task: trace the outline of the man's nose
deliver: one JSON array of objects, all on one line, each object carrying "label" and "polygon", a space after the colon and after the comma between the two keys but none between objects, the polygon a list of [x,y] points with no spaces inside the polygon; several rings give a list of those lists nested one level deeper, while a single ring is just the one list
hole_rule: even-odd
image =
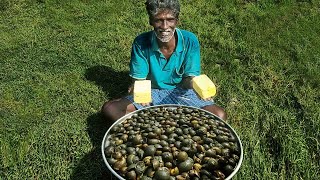
[{"label": "man's nose", "polygon": [[166,29],[170,26],[168,26],[168,21],[167,20],[163,20],[161,26],[162,29]]}]

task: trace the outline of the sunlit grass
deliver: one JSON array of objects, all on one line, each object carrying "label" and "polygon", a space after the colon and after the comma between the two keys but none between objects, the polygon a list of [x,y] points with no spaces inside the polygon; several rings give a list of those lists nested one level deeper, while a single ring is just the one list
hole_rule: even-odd
[{"label": "sunlit grass", "polygon": [[[136,35],[142,32],[151,30],[144,7],[143,1],[101,1],[73,0],[69,1],[43,0],[20,1],[16,0],[2,0],[0,4],[0,179],[110,179],[110,174],[102,161],[100,147],[103,136],[110,124],[105,121],[99,113],[101,105],[107,100],[119,97],[125,93],[128,84],[127,75],[131,44]],[[275,1],[207,1],[203,0],[195,1],[183,0],[179,28],[190,30],[197,35],[201,44],[202,64],[202,72],[212,78],[218,87],[217,104],[225,108],[229,116],[228,122],[238,132],[244,147],[244,159],[241,169],[233,179],[319,179],[320,159],[320,108],[319,104],[320,64],[320,19],[319,2]]]}]

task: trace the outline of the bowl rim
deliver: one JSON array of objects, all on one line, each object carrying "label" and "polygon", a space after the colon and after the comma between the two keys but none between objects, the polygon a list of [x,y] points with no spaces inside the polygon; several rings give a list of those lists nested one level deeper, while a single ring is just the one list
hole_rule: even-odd
[{"label": "bowl rim", "polygon": [[206,110],[199,108],[191,106],[182,105],[176,104],[165,104],[161,105],[150,106],[131,112],[123,116],[113,123],[106,132],[104,136],[102,141],[101,148],[102,155],[104,162],[107,167],[112,173],[114,175],[119,179],[122,180],[126,180],[121,176],[112,168],[108,162],[104,152],[105,147],[107,147],[108,143],[108,139],[109,133],[112,128],[118,124],[131,117],[132,115],[144,110],[160,107],[171,108],[179,108],[177,107],[190,108],[197,109],[205,112],[211,115],[216,117],[219,120],[226,124],[233,134],[237,139],[238,144],[240,148],[240,156],[239,161],[233,171],[229,176],[224,179],[226,180],[230,180],[239,170],[242,164],[242,163],[244,156],[243,150],[243,146],[239,137],[235,130],[226,122],[220,118],[216,115]]}]

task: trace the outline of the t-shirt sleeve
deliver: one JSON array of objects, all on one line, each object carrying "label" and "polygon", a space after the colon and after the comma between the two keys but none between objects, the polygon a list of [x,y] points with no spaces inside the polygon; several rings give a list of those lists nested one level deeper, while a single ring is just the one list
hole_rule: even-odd
[{"label": "t-shirt sleeve", "polygon": [[130,74],[129,74],[132,78],[139,79],[146,79],[147,76],[149,71],[149,65],[147,59],[141,49],[141,45],[140,47],[137,43],[133,43],[132,47],[130,65]]},{"label": "t-shirt sleeve", "polygon": [[185,77],[190,76],[196,76],[200,75],[201,68],[200,61],[200,45],[198,40],[196,38],[192,44],[192,45],[188,51],[187,55],[186,56],[185,68],[185,72],[183,76]]}]

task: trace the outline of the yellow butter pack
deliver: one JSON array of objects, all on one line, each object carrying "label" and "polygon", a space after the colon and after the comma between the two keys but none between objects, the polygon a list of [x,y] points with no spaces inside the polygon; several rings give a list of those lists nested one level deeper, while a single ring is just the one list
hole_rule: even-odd
[{"label": "yellow butter pack", "polygon": [[203,74],[198,76],[197,76],[192,79],[192,82],[193,88],[201,98],[205,99],[214,96],[216,93],[216,86],[214,84],[207,75]]},{"label": "yellow butter pack", "polygon": [[151,96],[151,81],[149,80],[136,80],[134,84],[134,92],[133,90],[134,101],[137,103],[150,103],[152,99]]}]

